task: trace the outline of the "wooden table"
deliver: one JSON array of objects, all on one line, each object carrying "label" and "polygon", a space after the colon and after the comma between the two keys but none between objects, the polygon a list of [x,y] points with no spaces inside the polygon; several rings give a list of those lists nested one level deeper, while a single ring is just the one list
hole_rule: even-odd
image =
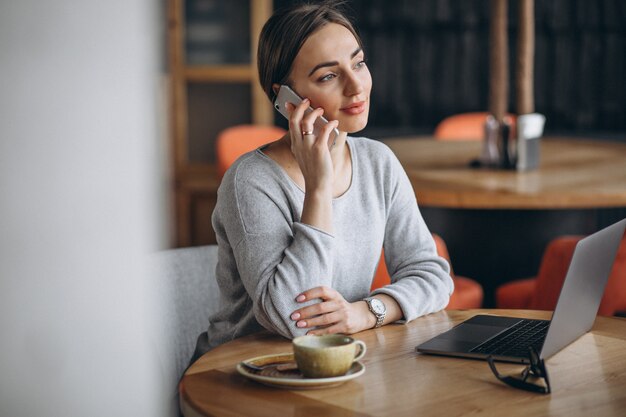
[{"label": "wooden table", "polygon": [[396,154],[408,174],[421,206],[472,209],[567,209],[609,207],[626,207],[626,143],[556,138],[545,138],[541,140],[541,161],[539,169],[526,172],[518,172],[513,170],[477,169],[469,167],[468,162],[480,155],[482,141],[445,141],[420,138],[400,139],[384,140]]},{"label": "wooden table", "polygon": [[[545,319],[551,317],[549,312],[513,310],[472,310],[468,311],[444,311],[417,319],[407,325],[389,325],[379,329],[362,332],[354,336],[367,344],[368,350],[363,362],[366,367],[365,375],[337,387],[315,390],[286,390],[267,387],[240,376],[235,370],[235,365],[242,360],[256,356],[291,351],[289,340],[263,332],[233,341],[208,352],[189,368],[180,384],[181,407],[185,416],[426,416],[434,415],[447,416],[472,415],[497,416],[623,416],[626,409],[626,319],[598,317],[592,331],[549,359],[547,365],[553,392],[549,395],[535,394],[510,388],[495,379],[485,361],[423,355],[415,352],[415,346],[475,314],[483,313]],[[511,374],[522,369],[519,365],[501,364],[501,371]]]},{"label": "wooden table", "polygon": [[541,139],[541,161],[539,169],[526,172],[511,170],[483,169],[469,168],[469,162],[481,154],[482,141],[450,141],[436,140],[431,137],[412,137],[385,140],[398,157],[410,178],[425,220],[431,230],[441,235],[447,243],[455,273],[480,281],[485,292],[484,307],[495,307],[495,290],[505,282],[536,276],[546,246],[555,237],[565,235],[588,235],[626,216],[626,143],[551,137]]}]

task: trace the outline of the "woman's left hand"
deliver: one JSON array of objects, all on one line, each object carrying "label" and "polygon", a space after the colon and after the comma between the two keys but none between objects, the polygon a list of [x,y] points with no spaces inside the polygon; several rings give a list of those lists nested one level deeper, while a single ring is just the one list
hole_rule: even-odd
[{"label": "woman's left hand", "polygon": [[319,335],[338,333],[353,334],[373,327],[376,322],[374,315],[370,312],[365,301],[359,301],[352,303],[346,301],[340,293],[329,287],[322,286],[313,288],[304,292],[297,297],[296,301],[303,302],[321,298],[320,302],[294,311],[291,315],[291,319],[295,321],[298,328],[317,328],[306,333]]}]

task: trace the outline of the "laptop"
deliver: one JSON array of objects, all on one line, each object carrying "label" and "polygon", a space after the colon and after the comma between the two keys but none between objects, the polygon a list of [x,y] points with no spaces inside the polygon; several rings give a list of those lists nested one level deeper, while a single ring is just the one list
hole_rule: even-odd
[{"label": "laptop", "polygon": [[577,244],[551,320],[537,320],[487,315],[477,315],[415,348],[420,353],[482,359],[492,356],[495,360],[518,363],[529,363],[529,346],[533,347],[541,359],[546,359],[558,352],[590,330],[593,325],[618,249],[626,228],[626,218],[581,240]]}]

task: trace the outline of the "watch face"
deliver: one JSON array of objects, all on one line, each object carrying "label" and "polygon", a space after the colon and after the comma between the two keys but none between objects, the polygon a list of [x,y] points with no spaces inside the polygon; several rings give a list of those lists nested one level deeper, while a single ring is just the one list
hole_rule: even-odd
[{"label": "watch face", "polygon": [[373,311],[377,314],[382,314],[386,311],[385,306],[383,302],[375,298],[371,300],[371,306]]}]

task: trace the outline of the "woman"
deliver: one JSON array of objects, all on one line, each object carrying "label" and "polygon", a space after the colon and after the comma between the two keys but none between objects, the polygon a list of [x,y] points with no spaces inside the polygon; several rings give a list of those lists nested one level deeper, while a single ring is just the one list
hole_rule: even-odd
[{"label": "woman", "polygon": [[[354,333],[401,320],[407,321],[445,307],[453,290],[448,263],[437,255],[433,239],[419,212],[410,182],[394,154],[381,142],[346,135],[362,130],[367,124],[372,83],[359,37],[346,17],[331,4],[300,5],[276,12],[265,25],[260,36],[258,66],[261,83],[271,101],[282,84],[288,85],[305,100],[298,106],[288,105],[289,131],[284,137],[240,158],[227,172],[218,191],[218,201],[212,219],[219,247],[217,277],[222,293],[222,311],[211,318],[209,331],[199,338],[196,356],[222,343],[264,328],[290,338],[303,334]],[[370,293],[370,288],[383,246],[392,284]],[[323,115],[330,123],[315,137],[313,126],[315,119]],[[341,133],[329,143],[329,134],[334,127]],[[310,105],[316,110],[304,115]]]}]

